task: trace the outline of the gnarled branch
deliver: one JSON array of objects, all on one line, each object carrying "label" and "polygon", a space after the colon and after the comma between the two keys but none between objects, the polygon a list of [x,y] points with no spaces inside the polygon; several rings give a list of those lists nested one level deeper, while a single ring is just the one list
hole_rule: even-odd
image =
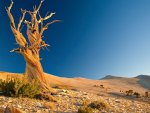
[{"label": "gnarled branch", "polygon": [[20,31],[20,28],[25,16],[26,12],[26,10],[21,9],[22,15],[22,16],[19,21],[17,30]]},{"label": "gnarled branch", "polygon": [[54,13],[50,13],[50,14],[45,16],[44,18],[40,18],[40,20],[38,20],[38,23],[41,23],[42,21],[50,19],[55,13],[54,11]]},{"label": "gnarled branch", "polygon": [[16,29],[16,28],[13,16],[12,16],[11,12],[10,12],[13,5],[13,1],[12,0],[10,5],[6,10],[9,17],[10,23],[13,28]]},{"label": "gnarled branch", "polygon": [[42,37],[43,32],[47,29],[49,25],[57,22],[60,22],[62,20],[54,20],[48,23],[44,26],[41,28],[40,34]]},{"label": "gnarled branch", "polygon": [[27,45],[26,39],[25,39],[23,35],[20,31],[20,27],[25,15],[25,13],[24,13],[22,18],[21,19],[18,25],[18,26],[17,30],[16,28],[13,15],[10,13],[12,12],[10,12],[13,5],[13,1],[12,0],[10,6],[6,9],[10,22],[11,29],[15,37],[17,43],[22,49],[22,47],[26,47]]},{"label": "gnarled branch", "polygon": [[37,9],[35,7],[35,11],[33,11],[37,14],[41,7],[43,2],[45,1],[43,0],[41,0],[41,1]]}]

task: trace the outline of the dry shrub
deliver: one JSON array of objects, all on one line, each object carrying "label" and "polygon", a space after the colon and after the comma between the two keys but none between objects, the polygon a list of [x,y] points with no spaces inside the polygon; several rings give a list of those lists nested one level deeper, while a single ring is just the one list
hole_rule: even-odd
[{"label": "dry shrub", "polygon": [[36,98],[41,100],[45,100],[53,102],[57,102],[57,99],[49,93],[41,93],[37,95],[36,94]]},{"label": "dry shrub", "polygon": [[44,104],[44,107],[48,109],[54,110],[56,107],[54,103],[52,102],[48,102]]},{"label": "dry shrub", "polygon": [[92,108],[88,106],[90,102],[90,101],[86,99],[84,100],[83,101],[82,106],[78,109],[78,113],[93,113],[93,109]]},{"label": "dry shrub", "polygon": [[95,102],[91,102],[88,106],[94,109],[103,110],[108,110],[109,108],[109,106],[106,102],[102,101],[93,101]]},{"label": "dry shrub", "polygon": [[149,92],[145,92],[145,97],[149,97]]},{"label": "dry shrub", "polygon": [[27,97],[31,98],[36,97],[34,96],[40,93],[38,81],[34,80],[32,80],[29,84],[25,78],[21,79],[17,78],[8,78],[5,80],[0,79],[0,91],[3,95],[15,97]]},{"label": "dry shrub", "polygon": [[78,109],[78,113],[93,113],[95,109],[96,110],[100,110],[98,111],[103,110],[108,110],[109,109],[109,105],[105,102],[101,100],[102,101],[98,101],[90,102],[88,100],[84,100],[82,106]]},{"label": "dry shrub", "polygon": [[93,109],[87,106],[83,106],[78,109],[78,113],[93,113]]},{"label": "dry shrub", "polygon": [[130,90],[126,91],[126,96],[131,96],[133,94],[133,90]]},{"label": "dry shrub", "polygon": [[135,91],[133,95],[137,96],[135,97],[138,98],[140,97],[140,93],[136,92]]}]

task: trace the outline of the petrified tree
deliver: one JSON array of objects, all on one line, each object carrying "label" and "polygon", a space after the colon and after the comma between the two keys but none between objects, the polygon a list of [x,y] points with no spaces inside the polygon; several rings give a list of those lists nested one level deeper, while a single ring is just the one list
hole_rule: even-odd
[{"label": "petrified tree", "polygon": [[[50,22],[45,25],[44,26],[43,21],[50,19],[55,13],[51,13],[42,18],[40,15],[39,11],[41,6],[43,2],[43,0],[42,0],[37,8],[36,7],[33,7],[33,11],[29,11],[21,9],[22,15],[17,26],[15,25],[14,18],[11,12],[11,9],[13,5],[13,1],[12,0],[10,6],[6,9],[10,22],[10,26],[14,36],[15,36],[16,43],[19,45],[19,48],[17,48],[10,51],[12,52],[16,52],[22,54],[26,62],[26,70],[25,74],[27,77],[29,81],[35,79],[39,81],[41,87],[44,88],[48,88],[48,85],[46,80],[44,74],[42,66],[40,62],[40,49],[43,47],[50,46],[44,42],[43,39],[43,32],[47,29],[49,25],[59,21],[61,20],[54,20]],[[27,37],[26,39],[21,31],[22,22],[23,23],[27,26]],[[25,15],[28,14],[29,14],[31,18],[29,21],[25,20]]]}]

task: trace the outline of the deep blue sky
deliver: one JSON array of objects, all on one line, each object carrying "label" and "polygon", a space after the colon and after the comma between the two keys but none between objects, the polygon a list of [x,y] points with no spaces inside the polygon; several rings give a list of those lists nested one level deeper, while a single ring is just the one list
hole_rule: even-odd
[{"label": "deep blue sky", "polygon": [[[53,74],[58,76],[71,77],[83,77],[96,79],[109,74],[113,75],[124,76],[135,76],[139,74],[150,74],[150,0],[45,0],[42,7],[40,11],[43,16],[49,11],[56,12],[56,15],[51,19],[59,19],[63,20],[61,23],[57,23],[50,26],[48,30],[44,34],[46,42],[51,45],[49,51],[45,50],[41,50],[42,64],[45,72]],[[8,0],[1,0],[0,3],[0,67],[0,71],[17,72],[22,73],[25,69],[25,63],[22,56],[18,54],[8,52],[13,48],[17,47],[14,37],[10,29],[9,22],[5,9],[5,7],[9,5],[10,1]],[[12,11],[17,22],[20,16],[19,8],[27,9],[32,9],[32,5],[39,4],[39,0],[14,0],[14,5]],[[25,26],[23,30],[27,30]]]}]

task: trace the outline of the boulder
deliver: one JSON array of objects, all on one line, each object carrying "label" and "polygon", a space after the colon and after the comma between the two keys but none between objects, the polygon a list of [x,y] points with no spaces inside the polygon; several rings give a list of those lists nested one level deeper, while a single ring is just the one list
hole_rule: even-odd
[{"label": "boulder", "polygon": [[22,112],[16,108],[12,106],[7,106],[4,111],[4,113],[24,113]]}]

